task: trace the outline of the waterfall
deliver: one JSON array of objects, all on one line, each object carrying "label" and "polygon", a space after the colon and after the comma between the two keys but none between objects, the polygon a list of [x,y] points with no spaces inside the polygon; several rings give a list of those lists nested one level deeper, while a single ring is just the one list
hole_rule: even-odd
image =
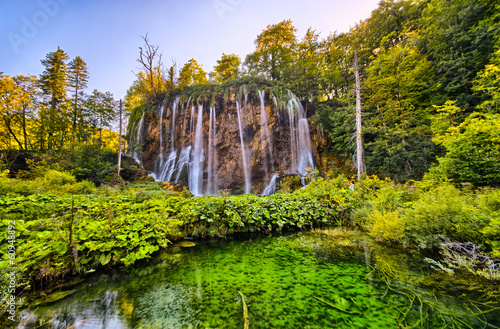
[{"label": "waterfall", "polygon": [[314,163],[312,155],[312,150],[309,127],[304,110],[301,104],[293,94],[289,92],[290,99],[287,105],[290,129],[291,161],[292,165],[291,170],[296,172],[302,176],[307,175],[306,168],[314,168]]},{"label": "waterfall", "polygon": [[189,97],[187,104],[185,104],[182,108],[182,112],[181,114],[182,118],[181,137],[182,148],[186,147],[185,146],[185,135],[186,117],[186,113],[190,103],[191,97]]},{"label": "waterfall", "polygon": [[265,183],[269,182],[269,174],[268,165],[270,165],[271,172],[275,173],[274,163],[273,148],[271,140],[267,117],[267,112],[265,106],[265,90],[259,90],[258,93],[259,93],[261,109],[260,116],[260,132],[262,152],[263,161],[263,165],[265,173]]},{"label": "waterfall", "polygon": [[190,125],[190,130],[189,135],[191,136],[193,131],[194,123],[195,106],[193,104],[191,108]]},{"label": "waterfall", "polygon": [[160,107],[160,141],[160,146],[159,150],[161,155],[163,151],[163,131],[162,133],[163,127],[163,119],[164,107],[164,103],[163,101]]},{"label": "waterfall", "polygon": [[175,148],[175,143],[176,111],[180,98],[181,97],[176,97],[172,105],[171,125],[170,130],[171,134],[170,141],[170,153],[165,163],[164,158],[165,153],[163,145],[163,123],[164,103],[160,107],[160,141],[159,154],[157,160],[156,158],[154,176],[155,180],[164,181],[170,181],[174,173],[176,168],[175,163],[176,165],[177,152]]},{"label": "waterfall", "polygon": [[237,113],[238,117],[239,135],[240,135],[241,149],[243,166],[245,185],[245,194],[251,193],[251,180],[249,168],[247,161],[248,161],[247,156],[245,149],[245,145],[243,136],[243,132],[241,116],[241,107],[239,101],[236,101]]},{"label": "waterfall", "polygon": [[278,174],[274,174],[270,182],[264,189],[262,193],[263,196],[267,196],[271,195],[275,193],[277,189],[277,186],[276,181],[279,175]]},{"label": "waterfall", "polygon": [[159,145],[159,154],[155,162],[155,169],[153,174],[154,178],[159,180],[160,178],[158,174],[159,173],[163,170],[163,152],[164,154],[163,145],[163,119],[164,107],[164,103],[163,101],[159,108],[160,116],[159,114],[160,119],[159,130],[160,134]]},{"label": "waterfall", "polygon": [[297,167],[297,148],[298,150],[296,139],[296,130],[295,119],[296,117],[295,112],[294,103],[290,100],[287,105],[288,115],[289,119],[290,133],[291,158],[291,169],[296,169]]},{"label": "waterfall", "polygon": [[218,164],[217,166],[216,133],[216,124],[215,107],[211,106],[210,109],[209,132],[208,153],[208,170],[207,195],[217,195],[218,190],[217,181],[217,172]]},{"label": "waterfall", "polygon": [[202,115],[203,117],[203,106],[199,105],[196,125],[194,146],[193,151],[192,158],[191,167],[189,171],[189,188],[192,194],[196,196],[203,196],[202,189],[203,165],[203,150],[203,132],[202,128],[203,122]]},{"label": "waterfall", "polygon": [[184,167],[185,166],[189,164],[191,154],[191,150],[192,148],[190,144],[187,148],[183,148],[180,153],[179,158],[177,162],[177,174],[175,180],[175,184],[179,183],[181,174]]},{"label": "waterfall", "polygon": [[[194,196],[211,195],[218,195],[219,189],[226,189],[233,193],[240,190],[246,194],[258,191],[265,195],[275,193],[278,171],[307,176],[306,168],[314,168],[314,162],[308,122],[303,107],[295,95],[290,92],[283,99],[272,94],[266,95],[266,90],[250,89],[241,84],[238,93],[222,98],[212,98],[208,107],[208,99],[195,103],[190,97],[187,101],[181,101],[182,97],[176,97],[170,104],[164,103],[157,107],[157,122],[147,122],[150,118],[144,115],[131,126],[131,146],[146,142],[145,154],[133,153],[134,158],[138,161],[142,160],[146,168],[154,171],[153,177],[158,181],[169,181],[188,185]],[[146,124],[154,125],[154,129],[147,129],[152,136],[146,135]],[[150,150],[155,140],[158,150]]]},{"label": "waterfall", "polygon": [[[143,126],[145,113],[144,111],[139,122],[138,127],[136,132],[135,141],[136,144],[140,144],[142,142],[142,138]],[[133,154],[133,158],[139,163],[141,162],[140,158],[141,154],[135,150],[134,150]]]},{"label": "waterfall", "polygon": [[159,175],[155,175],[155,180],[166,181],[170,181],[173,174],[176,168],[175,167],[177,153],[174,149],[174,151],[171,151],[167,160],[160,169],[160,173]]},{"label": "waterfall", "polygon": [[177,96],[173,103],[172,107],[172,111],[171,130],[171,138],[170,140],[171,152],[174,152],[175,150],[175,138],[176,118],[176,109],[178,105],[180,98],[180,96]]}]

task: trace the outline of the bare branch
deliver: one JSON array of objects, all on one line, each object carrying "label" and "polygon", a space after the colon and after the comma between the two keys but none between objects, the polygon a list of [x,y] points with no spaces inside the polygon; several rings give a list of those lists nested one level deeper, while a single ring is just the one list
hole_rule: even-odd
[{"label": "bare branch", "polygon": [[145,71],[148,80],[151,86],[152,92],[154,97],[158,96],[157,95],[157,86],[155,86],[154,75],[155,66],[155,62],[160,71],[162,67],[162,54],[159,50],[159,46],[153,45],[150,42],[148,38],[148,34],[145,35],[140,37],[144,40],[144,48],[139,46],[140,53],[137,62],[141,63]]}]

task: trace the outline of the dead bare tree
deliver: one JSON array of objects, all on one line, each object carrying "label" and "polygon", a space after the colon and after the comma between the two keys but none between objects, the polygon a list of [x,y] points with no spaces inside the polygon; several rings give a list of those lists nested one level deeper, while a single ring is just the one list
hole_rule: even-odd
[{"label": "dead bare tree", "polygon": [[358,59],[357,52],[357,44],[355,43],[354,55],[355,73],[356,84],[355,88],[356,92],[356,128],[357,162],[357,166],[358,180],[361,179],[362,175],[365,171],[363,159],[362,131],[362,126],[361,117],[362,113],[361,102],[361,93],[360,80]]},{"label": "dead bare tree", "polygon": [[142,64],[146,74],[146,76],[151,86],[152,94],[156,98],[159,89],[155,84],[155,80],[154,75],[161,75],[162,61],[162,54],[159,50],[159,46],[153,45],[150,42],[148,38],[148,34],[140,37],[144,40],[144,47],[139,47],[140,51],[139,57],[136,61]]}]

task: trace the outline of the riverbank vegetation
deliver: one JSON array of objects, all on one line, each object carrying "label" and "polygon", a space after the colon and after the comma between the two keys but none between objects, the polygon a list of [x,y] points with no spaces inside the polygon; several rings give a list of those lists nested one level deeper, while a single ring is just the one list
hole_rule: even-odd
[{"label": "riverbank vegetation", "polygon": [[[128,266],[148,258],[155,252],[172,242],[187,237],[223,237],[233,233],[250,232],[266,233],[330,227],[354,228],[366,232],[382,244],[395,245],[429,258],[433,266],[440,270],[470,271],[490,279],[500,279],[497,260],[500,256],[500,190],[490,188],[461,190],[449,183],[426,180],[402,185],[387,179],[367,178],[358,182],[353,190],[349,188],[349,180],[342,176],[326,178],[314,177],[308,186],[290,193],[279,192],[272,196],[262,197],[251,195],[192,198],[188,191],[170,192],[156,183],[139,183],[97,188],[87,181],[79,182],[71,174],[49,169],[42,177],[19,182],[7,177],[6,172],[0,177],[2,229],[6,229],[8,223],[15,223],[17,252],[16,259],[20,286],[28,291],[39,284],[46,285],[62,277],[88,273],[100,268]],[[471,243],[475,246],[473,255],[450,248],[449,241],[462,244]],[[2,269],[8,266],[8,256],[4,254],[0,263]],[[6,249],[8,241],[6,236],[0,238],[0,247]]]},{"label": "riverbank vegetation", "polygon": [[[121,268],[142,262],[172,242],[184,238],[223,237],[238,233],[259,232],[263,234],[333,227],[349,228],[365,232],[383,246],[395,246],[427,259],[430,266],[442,273],[465,271],[490,280],[500,280],[500,121],[498,112],[500,77],[499,1],[448,0],[402,1],[383,1],[370,17],[345,33],[334,33],[322,40],[313,29],[308,30],[302,41],[298,41],[293,23],[288,20],[269,26],[258,36],[256,50],[246,57],[243,68],[238,57],[224,54],[210,78],[214,87],[206,87],[207,79],[194,59],[177,73],[175,66],[165,71],[161,65],[139,73],[124,102],[124,112],[129,115],[129,135],[143,114],[174,94],[199,99],[211,97],[214,91],[226,93],[234,84],[272,80],[267,86],[279,90],[286,87],[298,95],[305,106],[322,162],[322,171],[307,177],[308,186],[294,191],[282,179],[281,188],[275,195],[263,197],[250,195],[193,198],[187,189],[178,192],[166,190],[151,180],[132,158],[125,158],[118,175],[118,134],[110,129],[118,114],[119,105],[110,94],[96,91],[83,95],[88,74],[85,63],[79,56],[67,64],[69,57],[60,48],[41,62],[47,68],[40,77],[0,75],[0,202],[1,232],[15,231],[13,240],[6,234],[0,235],[2,290],[7,289],[6,268],[11,265],[7,252],[11,240],[16,244],[17,292],[26,292],[68,277],[90,273],[98,269]],[[368,176],[351,184],[354,84],[353,57],[355,44],[360,58],[364,111],[363,136]],[[129,145],[128,155],[140,154],[141,145]]]}]

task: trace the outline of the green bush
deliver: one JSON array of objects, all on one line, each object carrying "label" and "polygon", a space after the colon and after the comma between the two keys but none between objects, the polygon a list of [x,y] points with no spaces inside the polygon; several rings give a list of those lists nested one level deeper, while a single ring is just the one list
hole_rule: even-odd
[{"label": "green bush", "polygon": [[500,259],[500,189],[485,189],[478,197],[477,204],[486,223],[481,232],[484,236],[491,249],[491,256]]},{"label": "green bush", "polygon": [[473,242],[479,245],[482,241],[482,236],[479,232],[480,228],[484,225],[483,219],[478,208],[474,206],[474,200],[473,195],[463,193],[452,185],[443,185],[422,194],[404,214],[405,221],[407,226],[406,231],[407,236],[421,248],[428,248],[437,247],[441,240],[437,235],[442,235],[453,241],[466,242]]},{"label": "green bush", "polygon": [[30,181],[26,181],[21,179],[12,179],[8,177],[9,172],[7,169],[0,174],[0,195],[21,195],[25,196],[30,195],[36,193],[38,186]]},{"label": "green bush", "polygon": [[475,186],[500,186],[500,117],[495,115],[472,113],[444,143],[447,152],[445,157],[439,159],[440,165],[446,173],[449,178],[457,185],[467,182],[471,183]]},{"label": "green bush", "polygon": [[44,185],[45,186],[51,188],[57,187],[61,187],[68,184],[76,184],[76,178],[72,174],[51,169],[45,173],[45,174],[42,181]]}]

